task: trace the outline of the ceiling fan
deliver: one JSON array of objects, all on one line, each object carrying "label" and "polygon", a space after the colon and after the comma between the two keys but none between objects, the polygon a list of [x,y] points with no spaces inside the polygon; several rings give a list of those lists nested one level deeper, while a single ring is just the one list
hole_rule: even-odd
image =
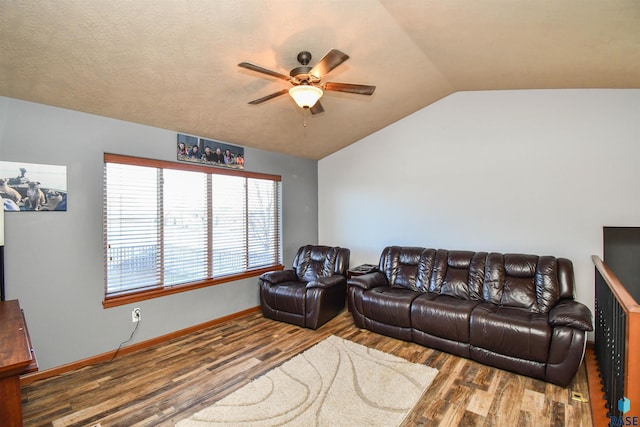
[{"label": "ceiling fan", "polygon": [[287,93],[291,96],[298,106],[304,109],[309,109],[312,114],[322,113],[324,109],[319,100],[325,91],[334,91],[365,95],[372,95],[377,86],[332,82],[321,82],[325,75],[348,59],[348,55],[336,49],[332,49],[313,67],[308,65],[312,57],[309,51],[298,52],[297,59],[301,66],[292,69],[288,76],[279,72],[248,62],[242,62],[237,66],[291,82],[291,89],[284,89],[249,102],[253,106]]}]

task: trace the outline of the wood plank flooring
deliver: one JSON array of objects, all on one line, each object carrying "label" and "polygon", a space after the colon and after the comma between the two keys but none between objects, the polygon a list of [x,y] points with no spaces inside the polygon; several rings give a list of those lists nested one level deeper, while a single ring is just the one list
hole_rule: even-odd
[{"label": "wood plank flooring", "polygon": [[589,404],[571,400],[571,390],[588,395],[586,371],[583,365],[570,387],[564,388],[482,365],[472,361],[356,328],[349,313],[345,312],[315,331],[266,319],[258,312],[103,363],[32,383],[22,387],[24,426],[169,426],[211,404],[332,334],[419,363],[424,363],[439,370],[439,374],[406,421],[406,426],[592,426]]}]

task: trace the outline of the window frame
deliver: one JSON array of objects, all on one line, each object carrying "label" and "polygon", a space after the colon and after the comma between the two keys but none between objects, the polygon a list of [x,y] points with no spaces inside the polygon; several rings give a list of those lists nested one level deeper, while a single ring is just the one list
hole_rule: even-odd
[{"label": "window frame", "polygon": [[[276,264],[233,274],[176,285],[162,285],[149,289],[126,291],[121,293],[107,294],[106,272],[107,262],[105,257],[107,244],[105,228],[106,222],[106,206],[103,205],[103,232],[105,236],[103,242],[104,280],[104,294],[103,307],[108,308],[173,294],[235,281],[258,276],[265,272],[284,269],[284,264]],[[150,167],[160,169],[171,169],[212,174],[219,174],[281,182],[282,178],[278,175],[250,172],[245,170],[227,169],[187,163],[182,163],[104,153],[104,166],[108,163],[115,163],[136,166]],[[281,208],[278,206],[280,219],[279,238],[282,242],[282,225]],[[104,200],[106,200],[106,187],[103,183]],[[279,250],[282,251],[282,244]]]}]

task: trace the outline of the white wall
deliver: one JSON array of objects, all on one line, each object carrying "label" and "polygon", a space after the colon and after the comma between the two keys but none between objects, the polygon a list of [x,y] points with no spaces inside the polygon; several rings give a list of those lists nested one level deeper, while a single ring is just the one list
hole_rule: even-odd
[{"label": "white wall", "polygon": [[377,263],[382,249],[391,244],[480,251],[517,252],[565,257],[573,261],[576,274],[577,298],[593,309],[594,268],[590,258],[593,253],[602,257],[602,226],[640,226],[640,90],[538,90],[470,92],[454,94],[318,162],[319,241],[351,248],[351,265]]},{"label": "white wall", "polygon": [[[103,153],[107,152],[172,161],[176,160],[176,132],[38,104],[0,97],[0,160],[67,166],[68,212],[35,212],[5,213],[5,258],[7,299],[18,299],[25,313],[41,370],[76,361],[115,349],[130,336],[133,326],[130,313],[133,307],[141,307],[142,320],[132,342],[143,341],[259,305],[257,277],[107,309],[102,308],[104,293],[103,241],[102,233]],[[317,242],[317,162],[245,147],[246,170],[281,175],[283,194],[283,233],[284,263],[290,266],[298,246]],[[226,141],[241,146],[241,141]]]}]

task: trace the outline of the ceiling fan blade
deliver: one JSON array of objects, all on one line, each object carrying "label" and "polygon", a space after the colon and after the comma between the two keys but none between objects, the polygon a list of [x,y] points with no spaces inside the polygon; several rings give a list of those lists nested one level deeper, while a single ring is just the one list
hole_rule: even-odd
[{"label": "ceiling fan blade", "polygon": [[331,82],[327,82],[322,85],[322,89],[329,91],[334,91],[365,95],[372,95],[376,88],[376,86],[356,84],[343,83]]},{"label": "ceiling fan blade", "polygon": [[288,93],[288,89],[282,89],[282,90],[263,97],[249,102],[249,104],[254,105],[267,101],[281,95]]},{"label": "ceiling fan blade", "polygon": [[311,114],[318,114],[324,112],[324,109],[320,101],[318,100],[310,109]]},{"label": "ceiling fan blade", "polygon": [[290,80],[290,77],[281,73],[263,67],[249,62],[242,62],[237,65],[240,67],[261,73],[265,74],[281,79],[288,81]]},{"label": "ceiling fan blade", "polygon": [[316,77],[321,78],[342,63],[348,59],[350,59],[348,55],[336,49],[331,49],[308,73]]}]

